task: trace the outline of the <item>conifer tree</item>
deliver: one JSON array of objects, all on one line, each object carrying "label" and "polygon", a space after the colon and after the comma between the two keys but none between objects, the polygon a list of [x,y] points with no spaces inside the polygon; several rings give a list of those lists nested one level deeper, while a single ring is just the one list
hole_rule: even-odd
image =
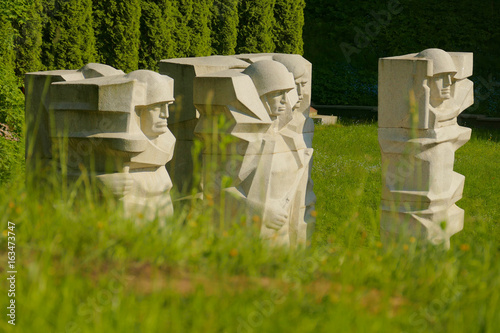
[{"label": "conifer tree", "polygon": [[275,51],[281,53],[288,53],[303,54],[303,46],[302,31],[304,24],[304,16],[305,0],[276,0],[274,11],[275,25],[274,23],[273,34],[274,40],[276,47]]},{"label": "conifer tree", "polygon": [[[12,125],[12,116],[16,114],[15,106],[22,104],[22,95],[18,88],[18,81],[14,73],[14,61],[15,57],[14,42],[15,31],[10,20],[5,13],[0,13],[0,59],[2,60],[0,63],[0,123],[8,123],[8,125]],[[20,133],[21,126],[19,130]]]},{"label": "conifer tree", "polygon": [[193,9],[191,18],[188,24],[190,29],[190,44],[189,55],[198,57],[201,56],[207,56],[211,54],[211,33],[210,29],[211,13],[211,9],[213,5],[213,0],[197,0],[193,2]]},{"label": "conifer tree", "polygon": [[45,28],[42,45],[42,60],[47,69],[73,69],[78,68],[89,62],[95,61],[95,40],[93,27],[92,10],[92,0],[55,0],[53,1],[47,1],[44,9],[49,20]]},{"label": "conifer tree", "polygon": [[237,44],[238,26],[239,19],[238,16],[238,0],[215,0],[212,9],[211,31],[212,37],[212,54],[229,55],[235,54],[235,49]]},{"label": "conifer tree", "polygon": [[173,4],[172,13],[174,17],[174,29],[172,34],[172,38],[174,43],[174,53],[175,57],[185,57],[189,56],[189,52],[191,48],[191,43],[189,22],[191,19],[193,12],[193,0],[172,0]]},{"label": "conifer tree", "polygon": [[239,17],[237,44],[237,53],[273,52],[275,48],[272,34],[272,30],[274,25],[274,16],[273,12],[275,0],[241,0],[238,7]]},{"label": "conifer tree", "polygon": [[97,48],[99,55],[99,61],[127,72],[138,69],[139,55],[140,33],[140,19],[141,13],[140,0],[94,0],[94,12],[97,43]]},{"label": "conifer tree", "polygon": [[211,9],[213,0],[173,0],[174,7],[175,27],[173,33],[173,38],[175,46],[175,52],[176,57],[202,56],[207,56],[211,54],[211,36],[210,29]]},{"label": "conifer tree", "polygon": [[16,66],[15,71],[17,76],[22,79],[27,72],[37,71],[42,69],[41,60],[42,32],[42,18],[41,16],[43,9],[41,0],[33,0],[32,2],[28,2],[25,14],[26,15],[25,20],[17,20],[15,23],[15,29],[19,32],[15,41],[16,55]]},{"label": "conifer tree", "polygon": [[[19,79],[15,75],[15,39],[18,33],[14,27],[17,22],[25,20],[26,14],[26,3],[19,0],[14,0],[8,3],[6,2],[0,2],[0,96],[0,123],[9,125],[9,131],[12,131],[19,136],[22,132],[24,121],[24,97],[19,88],[20,84]],[[0,142],[0,150],[3,154],[0,158],[0,179],[4,172],[12,168],[8,155],[8,151],[3,152],[6,146],[2,147],[2,142]]]},{"label": "conifer tree", "polygon": [[172,31],[174,28],[174,20],[171,0],[144,0],[141,5],[140,33],[141,32],[139,52],[139,67],[157,71],[160,59],[166,59],[175,57],[172,35]]}]

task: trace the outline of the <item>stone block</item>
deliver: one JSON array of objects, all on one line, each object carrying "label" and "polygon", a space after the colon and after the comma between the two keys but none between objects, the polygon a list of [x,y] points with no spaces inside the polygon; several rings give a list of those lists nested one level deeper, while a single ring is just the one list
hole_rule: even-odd
[{"label": "stone block", "polygon": [[[172,158],[175,141],[174,137],[167,127],[168,107],[173,101],[173,80],[167,76],[150,71],[140,70],[126,74],[109,66],[98,64],[90,64],[77,71],[64,71],[28,73],[25,80],[30,83],[27,95],[30,106],[26,108],[31,120],[36,118],[37,112],[41,112],[55,125],[38,134],[40,139],[38,151],[44,151],[42,144],[52,146],[44,157],[48,159],[56,159],[70,181],[83,177],[88,177],[123,201],[126,214],[140,214],[147,219],[152,219],[157,216],[162,219],[173,214],[173,209],[170,194],[172,183],[164,165]],[[33,140],[33,127],[29,128],[28,141]],[[38,110],[31,105],[32,101],[42,105]]]},{"label": "stone block", "polygon": [[238,68],[243,69],[247,67],[248,63],[232,57],[224,56],[211,56],[207,57],[199,57],[168,59],[160,60],[159,70],[160,74],[167,75],[175,80],[174,94],[175,100],[171,107],[169,121],[169,129],[176,136],[177,140],[174,156],[167,166],[173,182],[180,191],[182,196],[193,188],[200,188],[201,184],[195,183],[191,171],[195,168],[195,164],[201,165],[201,156],[192,157],[193,140],[195,140],[194,131],[199,118],[199,113],[196,109],[193,103],[193,81],[195,77],[225,70]]},{"label": "stone block", "polygon": [[383,235],[402,233],[409,235],[425,237],[435,244],[442,243],[446,247],[450,247],[450,237],[462,229],[464,212],[454,204],[462,197],[465,177],[453,171],[455,151],[470,139],[471,129],[457,125],[457,117],[464,109],[473,104],[473,84],[468,78],[472,73],[472,53],[448,52],[438,49],[428,49],[416,54],[379,59],[379,126],[378,135],[382,158],[383,182],[381,208],[381,227]]},{"label": "stone block", "polygon": [[201,116],[195,131],[204,144],[203,157],[203,185],[204,197],[214,201],[216,207],[226,207],[214,218],[229,223],[240,220],[242,215],[247,222],[258,226],[262,238],[271,244],[292,247],[305,245],[314,229],[314,205],[315,199],[310,178],[310,171],[312,160],[312,122],[308,116],[309,105],[300,89],[311,83],[306,60],[300,57],[270,54],[235,56],[247,60],[250,65],[244,69],[233,69],[197,76],[194,80],[194,103]]}]

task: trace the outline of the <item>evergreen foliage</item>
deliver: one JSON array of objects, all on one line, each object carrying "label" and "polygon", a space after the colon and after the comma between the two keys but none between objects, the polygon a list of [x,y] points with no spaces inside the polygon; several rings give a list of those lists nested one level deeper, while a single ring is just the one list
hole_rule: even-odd
[{"label": "evergreen foliage", "polygon": [[99,61],[120,69],[126,72],[132,71],[138,69],[139,57],[140,32],[141,0],[94,0],[94,16],[96,21],[95,25],[97,44],[97,48],[100,55]]},{"label": "evergreen foliage", "polygon": [[89,62],[94,62],[96,57],[94,30],[92,24],[93,20],[92,13],[92,0],[55,0],[50,2],[46,0],[44,9],[48,19],[44,32],[42,48],[42,63],[49,69],[74,69],[79,68]]},{"label": "evergreen foliage", "polygon": [[241,0],[238,7],[239,19],[237,43],[237,53],[248,53],[269,52],[273,52],[275,48],[272,33],[274,22],[274,15],[273,11],[276,0]]},{"label": "evergreen foliage", "polygon": [[23,142],[17,140],[22,136],[22,130],[24,121],[23,102],[23,96],[19,87],[19,79],[15,74],[15,58],[16,54],[15,45],[15,40],[19,35],[14,26],[25,22],[26,12],[26,7],[24,2],[15,0],[8,4],[5,1],[0,3],[0,111],[0,184],[4,184],[11,179],[14,172],[23,170],[24,163]]},{"label": "evergreen foliage", "polygon": [[173,0],[173,14],[175,19],[174,23],[175,27],[173,31],[174,53],[176,57],[186,57],[207,56],[211,54],[211,33],[210,28],[212,0]]},{"label": "evergreen foliage", "polygon": [[141,6],[140,31],[139,67],[154,70],[158,70],[159,62],[162,59],[175,58],[173,41],[172,36],[172,32],[174,28],[174,18],[171,0],[143,0]]},{"label": "evergreen foliage", "polygon": [[478,113],[498,117],[500,113],[500,64],[498,60],[500,53],[500,5],[498,1],[486,1],[479,5],[472,0],[438,2],[430,0],[394,0],[383,2],[365,0],[351,1],[307,0],[307,5],[304,11],[305,16],[304,37],[305,42],[304,56],[314,64],[313,79],[313,102],[319,104],[377,105],[377,95],[378,58],[419,52],[427,48],[439,48],[449,51],[474,53],[474,72],[471,78],[475,84],[475,105],[467,109],[464,113]]},{"label": "evergreen foliage", "polygon": [[42,34],[42,11],[43,9],[41,0],[34,0],[26,5],[26,19],[14,21],[15,28],[18,32],[17,38],[15,40],[16,56],[15,73],[21,79],[25,73],[30,72],[37,71],[42,69],[41,58]]},{"label": "evergreen foliage", "polygon": [[193,14],[193,0],[172,0],[173,4],[174,26],[173,34],[172,34],[174,45],[174,53],[176,57],[186,57],[190,55],[189,51],[191,47],[191,43],[189,22]]},{"label": "evergreen foliage", "polygon": [[214,0],[197,0],[193,2],[193,9],[191,18],[188,23],[190,30],[190,48],[188,52],[189,56],[209,56],[211,53],[211,33],[210,29],[211,17],[211,10]]},{"label": "evergreen foliage", "polygon": [[255,52],[271,52],[275,50],[275,41],[278,52],[302,53],[301,35],[303,0],[286,1],[282,0],[58,0],[12,0],[1,4],[3,17],[9,17],[14,39],[14,70],[20,82],[26,72],[41,70],[62,69],[74,69],[94,61],[104,63],[129,72],[138,68],[157,69],[159,60],[167,58]]},{"label": "evergreen foliage", "polygon": [[275,23],[273,31],[274,40],[276,47],[275,52],[284,53],[299,54],[303,54],[303,46],[302,31],[304,24],[304,14],[305,0],[277,0],[274,9],[274,15]]},{"label": "evergreen foliage", "polygon": [[238,0],[214,0],[212,11],[211,31],[212,35],[212,54],[229,55],[235,54],[235,49],[237,44],[238,26],[239,19],[238,16]]},{"label": "evergreen foliage", "polygon": [[15,39],[18,34],[12,23],[17,22],[24,22],[25,8],[22,2],[18,1],[13,1],[8,8],[4,2],[0,6],[0,77],[0,122],[8,125],[10,129],[17,134],[21,134],[24,119],[23,104],[23,96],[19,88],[19,80],[15,74]]}]

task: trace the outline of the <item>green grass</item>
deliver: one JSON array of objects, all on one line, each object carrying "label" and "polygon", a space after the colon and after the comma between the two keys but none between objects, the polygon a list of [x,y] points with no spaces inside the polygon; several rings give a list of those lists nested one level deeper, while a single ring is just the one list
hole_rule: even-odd
[{"label": "green grass", "polygon": [[[70,201],[71,191],[24,188],[22,175],[0,190],[0,226],[3,231],[9,221],[16,222],[16,327],[7,324],[7,302],[6,259],[2,259],[2,292],[0,306],[3,310],[0,331],[11,332],[449,332],[498,332],[500,328],[500,165],[500,133],[473,130],[473,139],[457,152],[455,170],[466,176],[464,198],[457,203],[465,212],[465,229],[452,238],[451,250],[447,251],[416,242],[383,247],[379,241],[378,226],[381,176],[376,124],[345,123],[341,126],[316,126],[313,176],[317,201],[317,229],[312,245],[308,250],[287,252],[267,249],[245,228],[238,227],[221,234],[211,229],[209,219],[202,214],[210,207],[196,207],[191,210],[179,211],[164,229],[155,223],[139,226],[121,216],[119,207],[111,202],[96,205],[91,198]],[[0,257],[7,258],[7,239],[4,234],[0,240]]]}]

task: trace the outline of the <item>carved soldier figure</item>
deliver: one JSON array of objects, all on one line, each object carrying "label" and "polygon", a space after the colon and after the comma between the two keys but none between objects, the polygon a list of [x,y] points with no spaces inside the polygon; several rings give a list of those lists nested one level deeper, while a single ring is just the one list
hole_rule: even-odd
[{"label": "carved soldier figure", "polygon": [[381,226],[383,234],[402,233],[424,237],[436,244],[441,243],[449,248],[451,236],[463,228],[464,211],[455,205],[462,195],[465,177],[453,171],[454,152],[470,139],[471,129],[457,125],[457,116],[473,103],[473,83],[467,79],[472,73],[472,53],[445,52],[439,49],[428,49],[419,53],[380,59],[379,64],[379,141],[382,153],[383,183],[381,211]]},{"label": "carved soldier figure", "polygon": [[255,177],[252,183],[257,188],[261,188],[260,193],[256,198],[250,199],[258,202],[257,206],[261,209],[258,215],[262,217],[263,224],[261,234],[264,239],[270,239],[274,243],[296,246],[297,242],[299,225],[304,223],[303,210],[301,215],[301,209],[305,195],[305,184],[303,180],[308,176],[307,172],[312,150],[306,148],[301,132],[290,130],[287,125],[293,120],[292,110],[298,103],[289,102],[286,94],[294,88],[294,78],[280,62],[264,60],[256,62],[242,72],[252,78],[260,98],[271,118],[272,124],[263,140],[265,145],[269,146],[269,153],[261,157],[264,161],[262,170],[257,170],[256,175],[261,171],[263,178]]},{"label": "carved soldier figure", "polygon": [[119,173],[99,175],[98,178],[118,196],[122,196],[127,212],[142,212],[148,219],[152,219],[156,215],[163,217],[173,215],[173,208],[170,193],[172,182],[164,165],[172,158],[175,142],[175,138],[168,128],[167,119],[169,115],[168,106],[173,103],[173,80],[166,76],[147,70],[138,70],[125,75],[126,79],[136,80],[146,85],[146,96],[135,107],[135,111],[139,118],[140,128],[148,140],[145,150],[138,155],[131,158],[130,162],[125,163],[123,170]]},{"label": "carved soldier figure", "polygon": [[46,168],[52,159],[52,152],[53,148],[51,143],[50,120],[51,91],[54,87],[53,83],[58,82],[76,81],[80,80],[121,75],[124,75],[124,72],[107,65],[95,63],[90,63],[77,70],[57,70],[27,73],[25,76],[26,98],[26,123],[27,127],[26,154],[27,173],[32,177],[36,177],[36,183],[44,177],[37,177],[35,173],[45,169],[42,173],[46,173]]},{"label": "carved soldier figure", "polygon": [[[226,186],[217,177],[213,177],[214,172],[204,172],[204,185],[205,198],[213,198],[217,202],[223,202],[224,212],[224,220],[228,223],[233,223],[239,220],[239,216],[245,215],[247,222],[259,226],[261,237],[271,243],[293,247],[306,242],[307,234],[298,232],[300,228],[305,229],[300,223],[304,224],[303,204],[306,190],[307,170],[312,151],[306,147],[302,134],[290,129],[288,125],[292,119],[292,108],[298,100],[293,76],[282,63],[270,60],[262,60],[251,64],[243,71],[235,69],[195,77],[194,85],[194,102],[201,115],[196,131],[206,146],[215,136],[219,142],[232,142],[220,152],[218,144],[212,145],[217,151],[204,151],[204,169],[208,166],[210,161],[217,161],[215,165],[220,165],[223,173],[232,178],[232,185]],[[224,116],[227,129],[221,131],[213,127],[218,116]],[[224,167],[225,163],[231,164],[230,168]],[[235,140],[227,140],[228,136]]]},{"label": "carved soldier figure", "polygon": [[[314,124],[313,119],[309,117],[309,113],[311,101],[311,67],[309,62],[299,55],[281,54],[275,54],[272,59],[281,63],[293,74],[298,98],[297,103],[293,106],[292,119],[288,125],[288,128],[302,134],[306,147],[312,149],[312,143],[314,131]],[[313,183],[311,173],[313,161],[312,155],[306,172],[305,173],[303,182],[307,182],[304,202],[300,205],[303,211],[304,219],[303,223],[299,223],[299,234],[303,234],[312,235],[315,225],[315,209],[316,197],[313,190]],[[298,237],[304,239],[303,235]]]},{"label": "carved soldier figure", "polygon": [[145,70],[138,70],[125,75],[93,76],[83,79],[64,82],[56,82],[51,84],[50,108],[53,112],[56,126],[51,138],[58,145],[68,142],[68,157],[66,166],[69,178],[76,179],[86,173],[101,183],[123,202],[127,214],[140,214],[148,220],[157,216],[162,219],[173,213],[170,191],[172,184],[164,165],[172,158],[175,141],[174,137],[167,127],[168,105],[173,102],[173,80],[167,76]]}]

